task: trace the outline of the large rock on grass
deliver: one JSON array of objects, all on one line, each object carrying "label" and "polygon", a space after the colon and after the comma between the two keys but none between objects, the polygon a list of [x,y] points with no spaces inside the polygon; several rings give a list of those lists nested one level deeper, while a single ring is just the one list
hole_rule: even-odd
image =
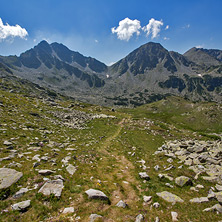
[{"label": "large rock on grass", "polygon": [[108,198],[102,191],[93,189],[90,189],[84,192],[88,195],[89,200],[90,199],[96,199],[105,200],[109,200]]},{"label": "large rock on grass", "polygon": [[61,193],[64,187],[63,185],[63,181],[60,179],[56,179],[58,180],[50,180],[45,183],[40,189],[38,192],[44,194],[42,195],[49,196],[50,194],[54,194],[56,197],[60,197],[61,195]]},{"label": "large rock on grass", "polygon": [[19,172],[13,169],[5,168],[0,168],[0,189],[5,189],[9,187],[13,184],[17,182],[23,175],[23,173],[21,172]]},{"label": "large rock on grass", "polygon": [[98,218],[102,218],[102,216],[97,214],[91,214],[89,218],[89,222],[93,222],[97,220]]},{"label": "large rock on grass", "polygon": [[164,191],[160,193],[157,193],[157,195],[166,201],[174,204],[177,202],[181,202],[180,203],[184,202],[181,198],[176,195],[171,193],[167,191]]},{"label": "large rock on grass", "polygon": [[27,208],[31,207],[30,206],[30,202],[32,201],[29,200],[25,200],[27,201],[24,201],[17,203],[13,205],[12,206],[12,210],[24,211],[28,209]]},{"label": "large rock on grass", "polygon": [[175,180],[175,183],[179,186],[181,187],[191,185],[193,184],[191,179],[189,177],[183,176],[179,176],[181,177],[177,177]]}]

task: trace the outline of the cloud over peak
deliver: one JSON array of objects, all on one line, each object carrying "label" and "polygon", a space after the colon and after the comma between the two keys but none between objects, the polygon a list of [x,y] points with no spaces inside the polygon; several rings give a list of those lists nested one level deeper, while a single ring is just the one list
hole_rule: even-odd
[{"label": "cloud over peak", "polygon": [[[134,20],[128,19],[130,18],[125,18],[119,22],[119,26],[117,28],[115,27],[111,28],[112,33],[115,34],[116,32],[118,39],[122,40],[129,41],[131,37],[132,37],[135,32],[138,37],[141,33],[140,30],[144,31],[145,32],[147,37],[151,34],[151,39],[156,38],[161,30],[161,26],[163,26],[163,24],[162,20],[160,21],[156,20],[153,18],[150,19],[148,24],[146,26],[142,27],[141,26],[140,21],[136,19]],[[170,28],[169,27],[167,24],[166,29]]]},{"label": "cloud over peak", "polygon": [[122,40],[129,41],[129,40],[133,35],[135,33],[138,35],[136,36],[140,35],[140,31],[139,31],[141,28],[140,21],[136,19],[134,20],[128,19],[130,18],[125,18],[119,22],[119,26],[117,28],[115,27],[111,28],[112,34],[117,33],[117,35],[118,39]]},{"label": "cloud over peak", "polygon": [[153,18],[150,19],[148,24],[141,29],[145,32],[146,32],[146,34],[147,38],[151,33],[152,35],[151,37],[152,39],[157,37],[160,31],[161,26],[163,26],[163,22],[161,21],[156,20]]},{"label": "cloud over peak", "polygon": [[17,24],[18,25],[13,26],[10,26],[7,22],[6,25],[4,25],[2,20],[0,17],[0,41],[6,39],[10,37],[12,38],[17,37],[21,37],[19,38],[25,39],[25,38],[28,34],[28,33],[25,28],[23,28]]}]

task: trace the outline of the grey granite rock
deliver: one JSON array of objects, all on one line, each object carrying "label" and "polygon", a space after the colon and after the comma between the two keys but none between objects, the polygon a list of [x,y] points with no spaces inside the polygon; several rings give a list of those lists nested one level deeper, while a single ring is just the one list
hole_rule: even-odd
[{"label": "grey granite rock", "polygon": [[17,182],[23,175],[23,173],[21,172],[19,172],[13,169],[5,168],[0,168],[0,189],[4,189],[9,187],[13,184]]}]

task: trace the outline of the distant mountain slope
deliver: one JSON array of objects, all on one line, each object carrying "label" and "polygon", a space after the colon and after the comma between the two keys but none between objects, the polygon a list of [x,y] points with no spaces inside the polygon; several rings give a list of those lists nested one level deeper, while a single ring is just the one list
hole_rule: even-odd
[{"label": "distant mountain slope", "polygon": [[90,57],[85,57],[78,52],[74,52],[70,50],[65,46],[61,44],[55,43],[49,44],[45,41],[41,41],[38,45],[31,49],[23,53],[18,57],[16,56],[0,57],[0,61],[10,68],[15,75],[22,77],[39,84],[45,86],[50,87],[56,90],[61,91],[67,91],[69,88],[75,91],[82,89],[87,89],[93,87],[102,87],[105,83],[103,79],[99,75],[107,69],[106,65],[102,63],[97,60]]},{"label": "distant mountain slope", "polygon": [[109,67],[103,63],[93,58],[84,56],[77,52],[72,51],[62,44],[56,43],[49,44],[44,40],[35,47],[23,53],[19,56],[0,56],[0,62],[4,68],[18,76],[29,80],[42,86],[50,88],[59,92],[79,99],[86,102],[108,105],[139,105],[161,99],[169,95],[174,95],[197,101],[222,101],[222,50],[191,48],[184,55],[165,49],[161,44],[150,42],[141,46],[116,63]]},{"label": "distant mountain slope", "polygon": [[[195,48],[192,49],[184,55],[182,55],[176,52],[166,50],[165,48],[158,43],[151,42],[141,46],[116,63],[109,67],[109,75],[110,77],[106,82],[105,88],[108,101],[113,100],[115,104],[122,105],[139,105],[163,98],[167,95],[175,95],[185,97],[194,100],[209,100],[222,101],[222,77],[220,74],[220,50],[201,50],[200,52]],[[195,53],[201,54],[201,56],[196,55]],[[205,62],[206,59],[209,63]]]},{"label": "distant mountain slope", "polygon": [[222,65],[222,50],[197,48],[193,47],[195,48],[192,48],[186,52],[184,54],[185,57],[190,60],[200,65],[209,66]]}]

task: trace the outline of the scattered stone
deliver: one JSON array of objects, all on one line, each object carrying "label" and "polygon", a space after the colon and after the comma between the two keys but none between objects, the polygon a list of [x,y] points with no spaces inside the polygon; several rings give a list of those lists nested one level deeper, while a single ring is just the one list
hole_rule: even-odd
[{"label": "scattered stone", "polygon": [[206,197],[202,197],[198,198],[194,198],[189,201],[192,203],[200,203],[209,202],[209,199]]},{"label": "scattered stone", "polygon": [[216,176],[203,176],[202,178],[207,181],[214,183],[218,182],[218,177]]},{"label": "scattered stone", "polygon": [[192,191],[199,192],[199,190],[195,187],[190,187],[191,192]]},{"label": "scattered stone", "polygon": [[153,168],[157,171],[160,169],[159,165],[157,165]]},{"label": "scattered stone", "polygon": [[160,179],[164,179],[165,178],[169,180],[169,181],[173,181],[174,180],[173,177],[169,176],[166,174],[158,174],[158,176]]},{"label": "scattered stone", "polygon": [[175,168],[175,166],[171,165],[169,167],[164,170],[166,171],[170,171],[170,170]]},{"label": "scattered stone", "polygon": [[102,218],[102,216],[97,214],[91,214],[89,218],[91,220],[88,222],[93,222],[98,218]]},{"label": "scattered stone", "polygon": [[152,200],[152,196],[143,196],[143,199],[145,203],[150,202]]},{"label": "scattered stone", "polygon": [[0,168],[0,189],[4,189],[9,187],[13,184],[17,182],[23,175],[23,173],[21,172],[19,172],[13,169],[7,168]]},{"label": "scattered stone", "polygon": [[135,222],[140,222],[144,221],[144,216],[142,214],[138,214],[140,215],[137,215]]},{"label": "scattered stone", "polygon": [[47,156],[43,156],[43,158],[42,156],[40,160],[47,162],[48,161],[48,157]]},{"label": "scattered stone", "polygon": [[147,174],[146,172],[140,172],[139,174],[140,178],[146,180],[150,180],[150,178]]},{"label": "scattered stone", "polygon": [[156,201],[153,205],[154,208],[159,208],[160,206],[161,205],[157,202]]},{"label": "scattered stone", "polygon": [[46,169],[47,170],[40,170],[37,172],[41,175],[45,176],[49,175],[56,172],[54,172],[54,171]]},{"label": "scattered stone", "polygon": [[25,200],[27,201],[24,201],[14,204],[10,207],[12,207],[12,210],[24,211],[27,210],[28,207],[30,207],[30,202],[32,201],[28,200]]},{"label": "scattered stone", "polygon": [[13,143],[8,141],[4,141],[4,143],[3,144],[7,146],[9,146],[13,145]]},{"label": "scattered stone", "polygon": [[172,220],[173,222],[178,221],[177,216],[178,218],[178,213],[176,212],[171,211],[173,212],[171,212]]},{"label": "scattered stone", "polygon": [[216,204],[210,208],[207,208],[202,211],[206,212],[217,211],[217,212],[222,213],[222,206],[220,204]]},{"label": "scattered stone", "polygon": [[39,162],[35,162],[34,164],[33,162],[33,168],[35,168],[41,164]]},{"label": "scattered stone", "polygon": [[42,186],[38,192],[44,194],[46,196],[50,196],[48,195],[53,194],[57,197],[60,197],[61,195],[62,190],[64,186],[63,185],[63,181],[59,179],[55,180],[50,180],[48,181]]},{"label": "scattered stone", "polygon": [[105,200],[109,200],[108,198],[102,191],[93,189],[90,189],[84,192],[88,195],[89,200],[90,199],[98,199]]},{"label": "scattered stone", "polygon": [[127,204],[121,200],[116,204],[117,207],[126,208],[127,206]]},{"label": "scattered stone", "polygon": [[191,179],[189,177],[183,176],[179,176],[181,177],[177,177],[175,180],[175,183],[179,186],[181,187],[191,185],[193,184]]},{"label": "scattered stone", "polygon": [[72,207],[67,207],[69,208],[65,208],[63,211],[63,214],[72,213],[74,213],[74,208]]},{"label": "scattered stone", "polygon": [[65,179],[60,175],[56,175],[52,177],[55,179],[56,180],[57,179],[61,179],[59,180],[65,181]]},{"label": "scattered stone", "polygon": [[173,161],[173,159],[172,158],[168,158],[167,161],[167,162],[172,163]]},{"label": "scattered stone", "polygon": [[160,221],[159,217],[156,217],[155,220],[155,222],[160,222]]},{"label": "scattered stone", "polygon": [[175,187],[169,183],[165,183],[165,185],[171,188]]},{"label": "scattered stone", "polygon": [[75,167],[71,164],[69,164],[66,168],[66,169],[70,175],[73,175],[76,171],[77,170],[76,167]]},{"label": "scattered stone", "polygon": [[222,191],[220,192],[215,193],[215,196],[217,200],[221,205],[222,203]]},{"label": "scattered stone", "polygon": [[20,190],[16,192],[13,196],[13,198],[19,198],[25,194],[27,191],[28,193],[28,189],[26,188],[21,188]]},{"label": "scattered stone", "polygon": [[222,185],[216,184],[215,188],[219,191],[222,191]]},{"label": "scattered stone", "polygon": [[205,186],[199,184],[195,186],[197,189],[203,189],[204,187]]},{"label": "scattered stone", "polygon": [[178,196],[167,191],[164,191],[160,193],[157,193],[157,195],[166,201],[174,204],[177,202],[183,203],[184,201],[179,197]]}]

